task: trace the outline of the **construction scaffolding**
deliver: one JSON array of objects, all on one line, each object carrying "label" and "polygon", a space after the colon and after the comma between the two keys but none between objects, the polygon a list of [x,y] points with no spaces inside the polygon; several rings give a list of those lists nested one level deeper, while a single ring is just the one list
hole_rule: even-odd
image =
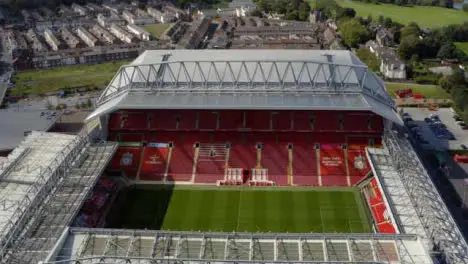
[{"label": "construction scaffolding", "polygon": [[[396,174],[381,177],[384,183],[386,180],[389,184],[385,187],[390,191],[392,189],[395,191],[390,193],[391,198],[398,199],[400,207],[411,211],[401,214],[401,219],[407,217],[407,228],[406,232],[417,234],[423,239],[427,239],[431,242],[429,246],[429,250],[441,251],[448,263],[468,263],[468,245],[460,230],[423,165],[419,157],[406,137],[392,130],[386,130],[384,138],[385,147],[388,154],[384,153],[380,153],[381,157],[386,155],[389,157],[387,165],[392,164]],[[393,184],[388,181],[388,176],[393,177]],[[419,219],[414,219],[414,211]],[[423,226],[423,233],[419,226]]]},{"label": "construction scaffolding", "polygon": [[117,147],[115,143],[93,143],[90,138],[88,129],[84,129],[78,136],[67,135],[63,134],[34,132],[26,138],[25,142],[9,156],[9,163],[4,167],[0,182],[5,188],[1,189],[1,195],[4,206],[1,211],[2,217],[1,263],[37,263],[46,258],[65,228],[68,226],[80,208],[82,203],[114,153]]},{"label": "construction scaffolding", "polygon": [[341,263],[432,263],[422,247],[416,235],[360,234],[288,234],[214,233],[136,230],[88,229],[78,229],[73,228],[65,232],[62,247],[58,249],[55,259],[48,259],[45,263],[187,263],[269,263],[273,262],[316,263],[330,262]]}]

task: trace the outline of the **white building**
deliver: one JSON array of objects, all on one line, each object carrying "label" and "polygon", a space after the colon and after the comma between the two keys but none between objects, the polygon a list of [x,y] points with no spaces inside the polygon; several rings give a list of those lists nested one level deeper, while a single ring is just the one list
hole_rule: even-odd
[{"label": "white building", "polygon": [[110,32],[122,41],[126,43],[132,43],[134,40],[134,36],[130,33],[126,31],[121,27],[115,24],[112,24],[110,28]]},{"label": "white building", "polygon": [[79,27],[77,30],[77,34],[89,47],[93,47],[97,45],[97,38],[95,37],[83,27]]},{"label": "white building", "polygon": [[84,16],[85,15],[87,15],[88,11],[88,9],[75,3],[74,2],[71,6],[72,10],[77,13]]},{"label": "white building", "polygon": [[44,32],[44,36],[47,43],[50,46],[52,50],[56,51],[60,49],[61,48],[61,44],[57,38],[55,36],[53,32],[49,29],[45,29]]},{"label": "white building", "polygon": [[135,35],[141,40],[145,40],[149,41],[150,39],[151,34],[142,28],[133,24],[128,24],[127,27],[128,31]]},{"label": "white building", "polygon": [[140,15],[138,15],[134,14],[127,10],[126,10],[122,12],[122,16],[128,23],[137,25],[141,25],[154,24],[155,22],[154,18],[147,15],[138,14]]},{"label": "white building", "polygon": [[369,41],[366,43],[366,47],[379,58],[381,62],[380,67],[380,71],[385,78],[399,80],[404,80],[407,78],[406,69],[406,65],[398,56],[395,51],[389,48],[380,46],[377,42],[373,41]]},{"label": "white building", "polygon": [[107,30],[97,24],[90,28],[90,31],[101,40],[101,42],[106,42],[110,44],[115,44],[117,40],[115,36],[108,32]]},{"label": "white building", "polygon": [[111,16],[108,17],[101,13],[99,15],[98,13],[97,20],[99,25],[105,28],[109,27],[113,24],[116,24],[120,26],[124,26],[126,23],[127,22],[118,15],[114,13],[111,13]]},{"label": "white building", "polygon": [[159,22],[162,23],[168,23],[176,21],[179,17],[179,13],[167,12],[169,11],[164,12],[151,7],[150,6],[147,10],[148,14],[154,18]]}]

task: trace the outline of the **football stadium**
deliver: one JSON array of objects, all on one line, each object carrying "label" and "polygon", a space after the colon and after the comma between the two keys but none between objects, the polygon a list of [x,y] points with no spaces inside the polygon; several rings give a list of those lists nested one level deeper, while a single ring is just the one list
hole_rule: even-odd
[{"label": "football stadium", "polygon": [[33,132],[5,159],[0,161],[2,207],[0,221],[1,263],[387,263],[468,263],[468,244],[416,152],[382,80],[349,51],[289,50],[148,50],[128,65],[121,67],[99,98],[96,109],[86,118],[86,125],[79,135]]}]

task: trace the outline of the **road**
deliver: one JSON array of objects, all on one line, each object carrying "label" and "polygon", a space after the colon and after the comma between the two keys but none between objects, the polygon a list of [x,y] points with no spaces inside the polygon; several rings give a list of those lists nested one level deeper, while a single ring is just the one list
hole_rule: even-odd
[{"label": "road", "polygon": [[[12,62],[11,55],[10,51],[7,46],[6,43],[2,37],[0,37],[0,43],[1,41],[0,50],[0,104],[2,103],[9,85],[9,80],[12,73]],[[4,36],[5,35],[2,28],[0,28],[0,36]]]}]

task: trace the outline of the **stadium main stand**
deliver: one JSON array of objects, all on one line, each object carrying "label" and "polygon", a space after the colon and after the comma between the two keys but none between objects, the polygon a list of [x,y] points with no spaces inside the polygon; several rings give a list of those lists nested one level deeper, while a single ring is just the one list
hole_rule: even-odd
[{"label": "stadium main stand", "polygon": [[[265,169],[269,179],[280,185],[351,186],[366,176],[370,170],[364,154],[365,147],[375,145],[375,139],[382,136],[383,126],[370,126],[372,120],[383,122],[382,118],[370,112],[302,111],[228,111],[178,110],[171,114],[169,110],[158,111],[122,110],[111,114],[110,120],[120,120],[123,116],[127,123],[133,117],[140,121],[134,121],[140,125],[122,127],[113,125],[109,127],[109,140],[114,139],[118,140],[121,146],[113,162],[113,167],[123,166],[125,174],[132,179],[141,174],[141,180],[160,181],[169,178],[174,181],[193,181],[207,183],[215,183],[224,177],[225,168],[238,168],[248,171],[255,169]],[[141,153],[156,151],[152,148],[163,148],[158,157],[168,166],[160,166],[158,174],[147,178],[147,165],[155,155]],[[349,117],[354,126],[340,126],[340,118]],[[317,169],[300,170],[303,164],[312,164],[318,164]],[[173,122],[163,118],[160,123],[155,117],[160,116],[173,117]],[[144,145],[139,143],[153,144],[149,147]],[[220,120],[231,120],[231,124]],[[150,125],[143,129],[143,123]],[[295,155],[296,151],[302,155]],[[296,130],[297,125],[301,130]]]},{"label": "stadium main stand", "polygon": [[[237,51],[241,57],[255,59],[243,61],[229,61],[234,51],[182,51],[166,54],[164,64],[160,61],[161,51],[148,51],[132,64],[121,69],[99,100],[100,107],[89,117],[109,116],[108,140],[117,139],[121,146],[112,164],[123,164],[120,160],[132,156],[133,163],[123,170],[128,177],[147,181],[216,183],[227,178],[231,169],[243,169],[242,182],[247,185],[257,171],[262,169],[260,178],[278,185],[341,186],[352,186],[367,176],[370,171],[364,151],[367,146],[376,146],[383,133],[385,121],[400,122],[393,110],[394,104],[382,83],[373,73],[367,72],[365,66],[350,53],[331,51],[326,54],[315,51],[303,51],[293,50],[279,54],[266,50],[256,52],[245,50]],[[165,148],[159,158],[164,161],[151,177],[147,177],[149,160],[156,156],[141,154],[148,150],[148,141]],[[158,94],[154,97],[144,95],[148,88]],[[144,143],[137,149],[126,146],[137,142]],[[277,57],[275,63],[262,58]],[[335,87],[331,96],[330,86]],[[217,58],[207,62],[206,58]]]}]

